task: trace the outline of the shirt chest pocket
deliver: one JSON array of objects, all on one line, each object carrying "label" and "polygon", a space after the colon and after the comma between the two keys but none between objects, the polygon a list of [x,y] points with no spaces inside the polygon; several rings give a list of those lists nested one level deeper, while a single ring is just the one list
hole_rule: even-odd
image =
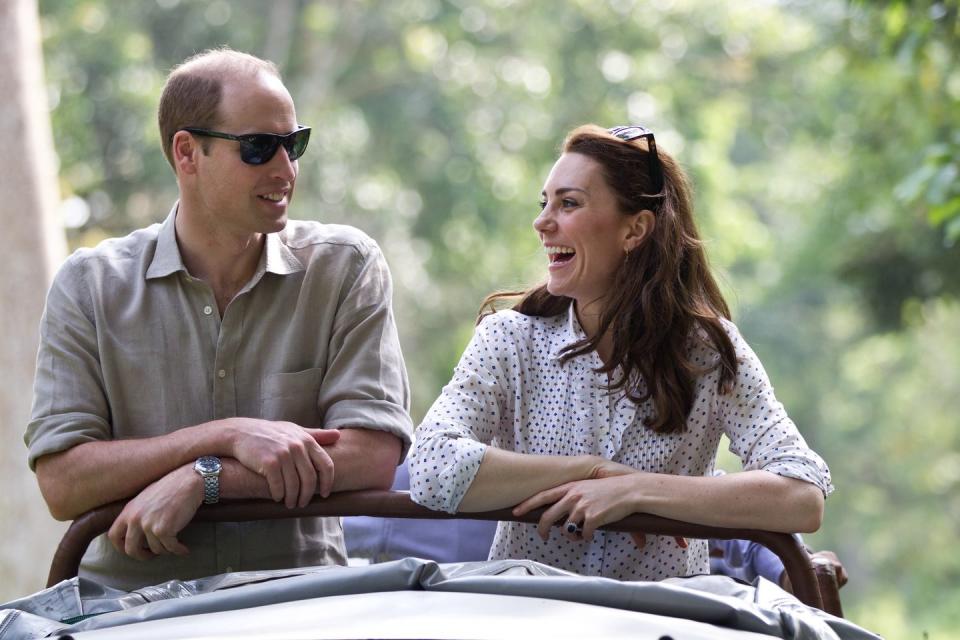
[{"label": "shirt chest pocket", "polygon": [[262,380],[260,398],[260,417],[269,420],[289,421],[305,427],[321,427],[322,417],[319,410],[319,395],[323,371],[320,367],[291,373],[275,373],[267,376]]}]

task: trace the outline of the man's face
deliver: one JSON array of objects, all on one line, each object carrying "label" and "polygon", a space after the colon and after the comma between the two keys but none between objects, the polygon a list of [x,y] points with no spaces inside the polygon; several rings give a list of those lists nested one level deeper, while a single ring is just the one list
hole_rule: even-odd
[{"label": "man's face", "polygon": [[[241,159],[240,142],[208,137],[204,141],[208,146],[208,154],[198,154],[196,179],[193,186],[200,214],[221,231],[241,235],[278,232],[286,226],[288,209],[298,172],[298,161],[291,161],[285,149],[281,146],[270,160],[260,165],[246,164]],[[280,79],[261,72],[255,78],[225,79],[216,130],[235,135],[258,133],[288,134],[298,127],[292,99]]]}]

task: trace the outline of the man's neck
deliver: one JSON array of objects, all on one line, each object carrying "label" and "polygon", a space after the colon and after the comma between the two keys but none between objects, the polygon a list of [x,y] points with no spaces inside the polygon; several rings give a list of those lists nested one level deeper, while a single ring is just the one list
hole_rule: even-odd
[{"label": "man's neck", "polygon": [[197,220],[181,210],[177,215],[175,223],[176,237],[183,263],[191,275],[208,283],[214,293],[221,316],[229,303],[255,273],[265,242],[265,235],[260,233],[232,233]]}]

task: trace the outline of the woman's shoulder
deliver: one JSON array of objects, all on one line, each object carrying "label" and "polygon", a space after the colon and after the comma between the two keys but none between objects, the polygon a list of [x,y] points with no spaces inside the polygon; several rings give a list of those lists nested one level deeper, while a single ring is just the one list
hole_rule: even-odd
[{"label": "woman's shoulder", "polygon": [[550,317],[532,316],[510,309],[495,312],[484,316],[480,321],[476,329],[477,335],[487,342],[508,343],[514,345],[532,344],[549,341],[551,337],[563,330],[566,321],[564,315]]},{"label": "woman's shoulder", "polygon": [[[714,337],[704,324],[700,322],[696,326],[693,333],[691,346],[692,350],[712,359],[719,358],[719,352]],[[717,322],[730,342],[738,359],[752,353],[738,326],[728,318],[718,317]]]},{"label": "woman's shoulder", "polygon": [[745,342],[739,327],[730,319],[723,317],[719,317],[718,319],[722,328],[735,347],[740,343]]},{"label": "woman's shoulder", "polygon": [[487,331],[510,331],[514,332],[549,331],[563,326],[565,315],[547,317],[527,315],[511,309],[506,309],[490,313],[482,317],[478,325],[478,330],[482,328]]}]

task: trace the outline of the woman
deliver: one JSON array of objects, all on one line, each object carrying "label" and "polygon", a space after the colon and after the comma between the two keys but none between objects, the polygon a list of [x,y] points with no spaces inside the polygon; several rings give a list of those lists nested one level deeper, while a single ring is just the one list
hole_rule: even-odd
[{"label": "woman", "polygon": [[[707,542],[623,534],[595,529],[637,511],[715,526],[810,532],[820,528],[824,498],[832,489],[827,465],[806,444],[775,397],[761,364],[729,319],[729,310],[709,269],[692,215],[690,188],[682,170],[670,156],[657,150],[653,134],[642,127],[601,128],[588,124],[570,133],[541,193],[541,212],[533,223],[548,257],[547,283],[525,292],[512,309],[483,316],[452,378],[421,424],[410,460],[412,496],[417,502],[438,510],[472,512],[516,505],[516,515],[550,504],[538,525],[501,522],[489,557],[533,559],[582,574],[633,580],[708,573]],[[722,433],[743,462],[744,472],[712,477],[714,459]],[[557,522],[566,523],[559,535],[549,533]]]}]

